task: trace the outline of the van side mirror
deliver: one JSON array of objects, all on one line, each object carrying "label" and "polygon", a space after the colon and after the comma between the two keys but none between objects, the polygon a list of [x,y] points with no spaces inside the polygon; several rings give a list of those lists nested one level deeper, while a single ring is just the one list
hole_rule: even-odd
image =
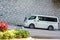
[{"label": "van side mirror", "polygon": [[25,17],[24,20],[25,22],[27,19],[27,17]]}]

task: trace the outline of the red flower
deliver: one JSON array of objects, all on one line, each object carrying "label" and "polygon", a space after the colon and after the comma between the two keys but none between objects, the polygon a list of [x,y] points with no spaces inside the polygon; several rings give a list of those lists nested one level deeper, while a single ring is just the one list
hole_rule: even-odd
[{"label": "red flower", "polygon": [[0,31],[4,31],[8,29],[8,24],[6,23],[4,23],[0,21]]},{"label": "red flower", "polygon": [[8,24],[4,23],[3,26],[4,30],[8,29]]},{"label": "red flower", "polygon": [[2,26],[2,22],[0,20],[0,28]]}]

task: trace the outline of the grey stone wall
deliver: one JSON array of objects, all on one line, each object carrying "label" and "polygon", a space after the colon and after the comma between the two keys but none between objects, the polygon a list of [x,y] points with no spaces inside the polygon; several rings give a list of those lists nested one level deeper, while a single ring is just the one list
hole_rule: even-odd
[{"label": "grey stone wall", "polygon": [[14,24],[23,24],[24,17],[27,16],[27,17],[34,14],[38,14],[41,15],[39,14],[45,15],[49,15],[56,16],[60,18],[60,9],[55,9],[54,5],[52,1],[53,0],[0,0],[0,20],[4,20],[2,21]]}]

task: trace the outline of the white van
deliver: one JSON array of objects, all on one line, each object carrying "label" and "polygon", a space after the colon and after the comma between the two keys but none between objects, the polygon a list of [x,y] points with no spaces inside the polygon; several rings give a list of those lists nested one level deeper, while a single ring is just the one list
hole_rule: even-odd
[{"label": "white van", "polygon": [[58,29],[58,24],[59,22],[58,17],[52,16],[40,15],[34,15],[30,17],[27,19],[27,17],[24,23],[25,28],[26,27],[35,28],[45,28],[51,30]]}]

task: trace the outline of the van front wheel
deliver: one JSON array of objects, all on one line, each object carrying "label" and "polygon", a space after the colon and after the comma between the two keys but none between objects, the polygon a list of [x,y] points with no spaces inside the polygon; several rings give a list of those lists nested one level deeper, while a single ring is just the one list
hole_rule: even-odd
[{"label": "van front wheel", "polygon": [[54,30],[54,27],[53,26],[49,26],[48,29],[49,30]]},{"label": "van front wheel", "polygon": [[35,25],[34,24],[30,24],[29,26],[31,29],[35,28]]}]

